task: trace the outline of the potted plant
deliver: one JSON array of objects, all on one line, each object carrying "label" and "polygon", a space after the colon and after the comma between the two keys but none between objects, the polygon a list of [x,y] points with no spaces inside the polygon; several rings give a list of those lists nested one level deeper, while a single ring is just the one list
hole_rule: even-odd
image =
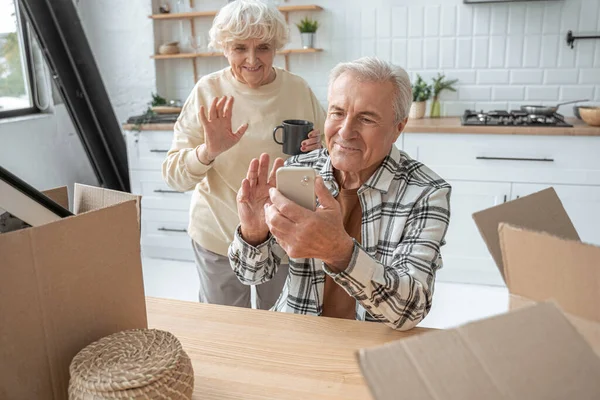
[{"label": "potted plant", "polygon": [[454,92],[456,92],[454,85],[459,81],[456,79],[450,80],[446,80],[444,75],[438,73],[437,77],[432,79],[433,83],[432,86],[433,96],[433,100],[431,104],[430,117],[440,117],[441,112],[440,107],[439,97],[442,91],[447,90]]},{"label": "potted plant", "polygon": [[306,49],[310,48],[314,48],[315,42],[316,32],[319,26],[319,21],[313,20],[306,16],[298,23],[296,25],[301,33],[302,47]]},{"label": "potted plant", "polygon": [[419,119],[424,117],[426,109],[426,101],[430,98],[431,94],[431,88],[422,78],[418,73],[416,82],[412,85],[413,101],[409,113],[409,117],[412,119]]}]

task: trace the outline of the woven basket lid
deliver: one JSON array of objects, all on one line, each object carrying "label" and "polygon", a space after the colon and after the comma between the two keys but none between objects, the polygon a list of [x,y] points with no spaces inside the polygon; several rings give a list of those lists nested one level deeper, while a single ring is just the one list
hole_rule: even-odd
[{"label": "woven basket lid", "polygon": [[184,351],[178,339],[169,332],[151,329],[138,329],[115,333],[91,344],[78,353],[71,362],[70,370],[69,399],[112,399],[121,398],[144,399],[167,398],[174,399],[191,399],[193,388],[193,372],[190,359]]}]

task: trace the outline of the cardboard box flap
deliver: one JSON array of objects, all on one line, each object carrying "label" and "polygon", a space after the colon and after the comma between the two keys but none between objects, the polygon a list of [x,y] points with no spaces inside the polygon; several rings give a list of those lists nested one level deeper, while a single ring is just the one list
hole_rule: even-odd
[{"label": "cardboard box flap", "polygon": [[530,231],[505,224],[501,224],[499,228],[500,241],[504,263],[505,279],[510,292],[537,301],[555,299],[566,312],[600,323],[600,247],[582,243],[577,241],[563,239],[541,232]]},{"label": "cardboard box flap", "polygon": [[579,236],[554,189],[550,188],[473,214],[474,220],[486,245],[501,273],[504,278],[504,270],[498,234],[498,225],[503,222],[537,231],[544,231],[565,239],[579,240]]},{"label": "cardboard box flap", "polygon": [[0,284],[0,398],[55,399],[66,399],[69,376],[69,367],[72,357],[90,343],[112,333],[127,329],[147,327],[144,290],[140,254],[139,231],[136,223],[137,213],[134,202],[126,202],[38,227],[0,235],[0,250],[3,275]]},{"label": "cardboard box flap", "polygon": [[131,194],[113,190],[80,184],[76,183],[74,191],[73,213],[77,215],[83,213],[132,200],[135,200],[138,216],[138,224],[140,223],[141,203],[141,196]]},{"label": "cardboard box flap", "polygon": [[64,186],[60,187],[43,191],[40,191],[52,200],[66,209],[69,210],[68,189]]},{"label": "cardboard box flap", "polygon": [[443,399],[448,400],[491,400],[526,399],[530,400],[565,399],[573,398],[590,400],[600,398],[600,359],[555,305],[550,303],[542,303],[506,314],[471,323],[452,330],[429,333],[394,342],[373,349],[361,350],[358,356],[361,369],[376,400],[394,400],[400,398],[431,400]]}]

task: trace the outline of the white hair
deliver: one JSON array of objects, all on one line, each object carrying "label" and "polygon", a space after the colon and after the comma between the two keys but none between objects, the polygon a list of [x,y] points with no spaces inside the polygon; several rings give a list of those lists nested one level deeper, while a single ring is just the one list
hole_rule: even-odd
[{"label": "white hair", "polygon": [[251,39],[257,39],[274,45],[276,50],[283,48],[287,43],[289,39],[289,29],[284,17],[274,5],[258,0],[237,0],[228,4],[221,9],[216,16],[209,32],[210,40],[209,46],[218,49],[226,49],[228,44],[235,40],[241,41]]},{"label": "white hair", "polygon": [[396,122],[397,123],[405,119],[408,115],[412,100],[412,91],[410,79],[406,71],[402,68],[382,60],[375,57],[364,57],[354,61],[337,64],[330,73],[329,82],[329,90],[337,78],[344,73],[348,72],[353,74],[359,81],[376,82],[391,82],[394,87],[394,98],[393,105]]}]

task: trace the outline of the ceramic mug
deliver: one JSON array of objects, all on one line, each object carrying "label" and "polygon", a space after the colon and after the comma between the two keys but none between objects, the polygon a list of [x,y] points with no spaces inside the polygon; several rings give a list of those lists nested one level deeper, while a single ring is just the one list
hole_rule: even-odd
[{"label": "ceramic mug", "polygon": [[[281,145],[283,153],[290,155],[295,155],[302,154],[301,147],[304,140],[308,139],[308,135],[313,129],[313,123],[305,120],[284,120],[281,125],[277,126],[273,131],[273,138],[275,142]],[[283,132],[282,137],[282,141],[277,140],[277,132],[280,128]]]}]

